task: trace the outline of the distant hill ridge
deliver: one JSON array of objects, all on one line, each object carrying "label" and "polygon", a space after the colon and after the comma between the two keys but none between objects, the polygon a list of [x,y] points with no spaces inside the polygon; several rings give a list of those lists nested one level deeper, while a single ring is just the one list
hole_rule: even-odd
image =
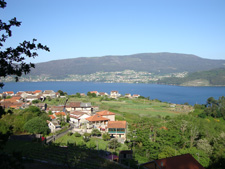
[{"label": "distant hill ridge", "polygon": [[97,72],[112,72],[128,70],[140,71],[144,71],[154,73],[170,73],[183,72],[185,71],[190,72],[203,71],[217,68],[224,67],[225,63],[225,60],[214,60],[201,58],[197,56],[189,54],[167,53],[142,53],[140,54],[114,56],[90,57],[83,57],[71,59],[56,60],[47,62],[40,63],[36,64],[36,68],[32,70],[30,75],[41,75],[43,74],[48,75],[51,77],[61,78],[67,75],[73,74],[77,74],[82,75],[89,74]]}]

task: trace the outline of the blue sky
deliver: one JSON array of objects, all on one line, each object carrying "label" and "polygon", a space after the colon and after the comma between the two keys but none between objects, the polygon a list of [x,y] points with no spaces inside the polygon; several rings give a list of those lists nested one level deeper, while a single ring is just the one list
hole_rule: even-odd
[{"label": "blue sky", "polygon": [[1,9],[0,16],[4,22],[15,16],[23,24],[18,28],[13,28],[13,36],[7,40],[6,46],[15,46],[24,40],[31,40],[35,38],[40,42],[50,47],[51,53],[39,51],[39,56],[31,62],[43,62],[53,60],[80,57],[87,57],[111,55],[126,55],[140,53],[172,52],[179,53],[194,54],[203,58],[216,59],[225,59],[225,0],[67,0],[63,1],[57,0],[8,0],[6,9]]}]

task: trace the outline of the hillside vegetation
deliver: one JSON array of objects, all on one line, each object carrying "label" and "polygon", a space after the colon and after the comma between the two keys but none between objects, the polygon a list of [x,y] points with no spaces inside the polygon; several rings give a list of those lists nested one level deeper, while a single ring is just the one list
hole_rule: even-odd
[{"label": "hillside vegetation", "polygon": [[193,72],[212,69],[221,67],[225,64],[225,60],[216,60],[204,59],[197,56],[188,54],[166,53],[143,53],[141,54],[128,55],[120,56],[114,56],[92,57],[83,57],[79,58],[58,60],[36,64],[36,68],[31,71],[31,76],[36,76],[40,75],[47,76],[57,79],[63,79],[69,75],[73,75],[77,74],[80,75],[91,74],[97,72],[112,72],[128,70],[141,71],[155,73],[165,73],[188,72]]},{"label": "hillside vegetation", "polygon": [[[128,133],[127,140],[124,145],[119,148],[109,149],[108,147],[109,141],[99,140],[99,138],[91,138],[88,142],[84,141],[82,136],[77,137],[75,134],[63,136],[54,142],[57,144],[49,145],[42,145],[38,142],[33,143],[8,141],[5,147],[6,153],[11,153],[15,150],[20,151],[23,156],[58,163],[68,168],[72,165],[78,168],[120,168],[115,165],[95,155],[105,150],[114,152],[118,155],[118,150],[128,149],[132,149],[134,153],[134,162],[142,163],[158,159],[189,153],[207,169],[223,169],[225,164],[225,146],[224,142],[225,136],[225,97],[221,97],[217,100],[211,97],[207,100],[205,105],[195,105],[194,107],[189,105],[178,105],[162,102],[158,100],[151,100],[143,97],[134,99],[120,98],[117,100],[105,97],[88,96],[82,97],[78,95],[69,95],[69,102],[78,101],[87,102],[91,102],[93,106],[99,106],[100,110],[108,110],[116,113],[116,120],[126,120],[128,123]],[[24,132],[24,124],[37,117],[45,118],[44,113],[32,108],[16,111],[11,109],[1,116],[0,123],[0,133],[6,133],[10,132],[19,134]],[[44,101],[49,105],[59,105],[64,103],[66,98],[57,98]],[[13,126],[12,130],[7,126]],[[33,111],[40,113],[30,113]]]},{"label": "hillside vegetation", "polygon": [[225,84],[225,68],[218,68],[220,69],[215,69],[213,70],[196,72],[188,74],[189,75],[183,78],[172,77],[170,78],[165,78],[158,81],[158,83],[164,84],[168,84],[186,86],[224,86]]}]

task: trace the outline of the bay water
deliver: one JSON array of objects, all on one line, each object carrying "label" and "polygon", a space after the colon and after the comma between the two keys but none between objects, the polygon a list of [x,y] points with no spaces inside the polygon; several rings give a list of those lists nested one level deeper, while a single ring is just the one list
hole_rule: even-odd
[{"label": "bay water", "polygon": [[196,104],[205,104],[207,99],[210,97],[217,99],[221,96],[225,96],[225,87],[194,87],[172,86],[168,85],[148,84],[140,84],[118,83],[105,83],[85,82],[81,82],[55,81],[53,82],[11,82],[5,83],[4,89],[0,89],[0,93],[7,91],[14,91],[15,93],[19,91],[52,90],[56,91],[61,90],[68,93],[69,95],[79,93],[83,93],[87,94],[88,91],[92,91],[105,92],[110,94],[110,91],[115,90],[119,92],[120,94],[124,95],[128,93],[132,94],[138,94],[145,97],[150,97],[150,99],[157,99],[166,102],[178,104],[188,103],[192,105]]}]

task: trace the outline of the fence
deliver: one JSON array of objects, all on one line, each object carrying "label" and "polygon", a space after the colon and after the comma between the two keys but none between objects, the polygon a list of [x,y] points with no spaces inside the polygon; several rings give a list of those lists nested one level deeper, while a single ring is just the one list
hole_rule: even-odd
[{"label": "fence", "polygon": [[46,139],[46,143],[48,143],[54,141],[59,138],[63,136],[69,132],[69,131],[73,129],[73,126],[70,127],[65,131],[61,133],[59,133],[55,135],[51,136],[47,138]]}]

